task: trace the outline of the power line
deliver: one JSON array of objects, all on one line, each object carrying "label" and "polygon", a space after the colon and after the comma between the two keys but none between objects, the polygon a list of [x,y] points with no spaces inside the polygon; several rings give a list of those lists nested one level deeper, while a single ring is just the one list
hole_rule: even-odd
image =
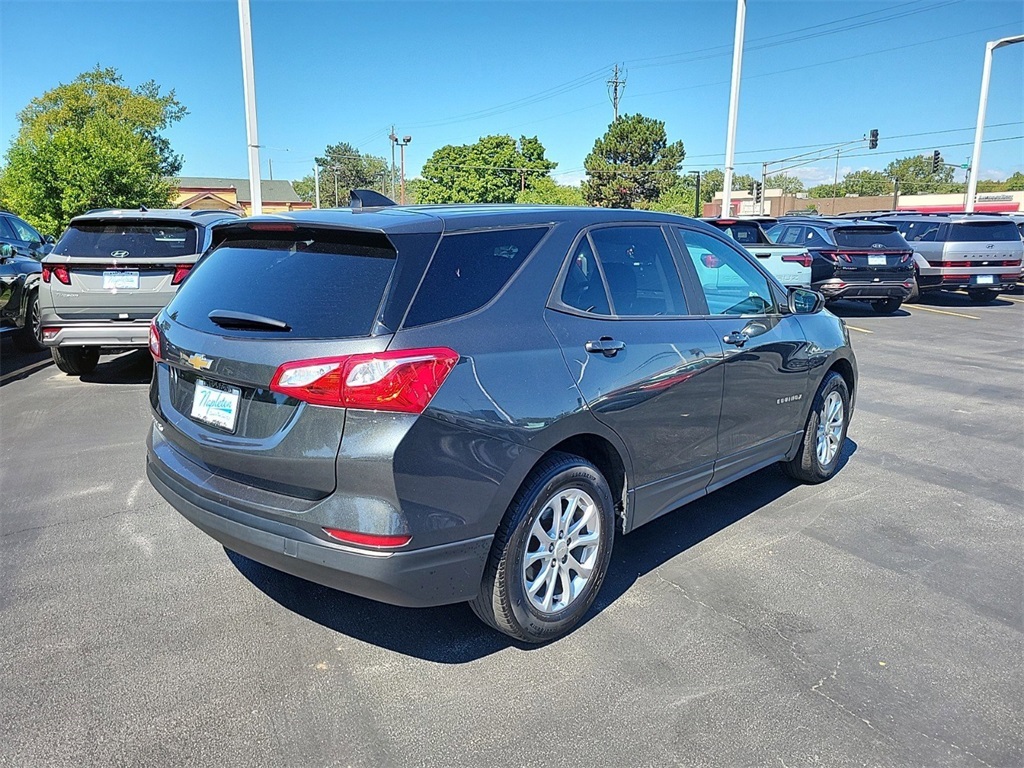
[{"label": "power line", "polygon": [[626,76],[625,69],[623,69],[623,76],[621,81],[619,77],[619,64],[614,64],[613,78],[607,81],[609,92],[609,97],[612,103],[614,112],[614,119],[618,121],[619,113],[619,105],[621,94],[624,90],[626,85]]}]

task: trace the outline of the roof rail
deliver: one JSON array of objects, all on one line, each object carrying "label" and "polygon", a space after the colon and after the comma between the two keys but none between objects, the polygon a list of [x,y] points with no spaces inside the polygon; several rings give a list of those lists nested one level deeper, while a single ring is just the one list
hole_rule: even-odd
[{"label": "roof rail", "polygon": [[238,217],[242,217],[242,214],[236,211],[225,209],[199,209],[191,212],[191,217],[208,214],[222,214],[233,215]]},{"label": "roof rail", "polygon": [[350,193],[350,208],[355,209],[366,207],[375,207],[396,206],[395,202],[384,195],[372,190],[360,189],[353,189]]}]

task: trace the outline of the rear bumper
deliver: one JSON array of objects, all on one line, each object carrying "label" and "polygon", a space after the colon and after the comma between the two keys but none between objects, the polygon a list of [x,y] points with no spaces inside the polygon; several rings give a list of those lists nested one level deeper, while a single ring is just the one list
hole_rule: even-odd
[{"label": "rear bumper", "polygon": [[837,278],[812,286],[828,299],[882,299],[897,298],[904,300],[910,295],[912,283],[906,282],[898,281],[860,282],[849,283]]},{"label": "rear bumper", "polygon": [[44,316],[41,323],[44,333],[43,344],[48,347],[83,346],[92,346],[116,348],[148,347],[149,321],[142,322],[136,321],[124,322],[106,321],[84,322],[50,321]]},{"label": "rear bumper", "polygon": [[378,601],[406,607],[428,607],[472,600],[479,591],[481,574],[489,554],[493,536],[486,536],[409,551],[385,552],[361,550],[320,540],[307,530],[283,521],[244,512],[200,495],[178,479],[175,474],[154,452],[151,443],[147,457],[147,475],[154,488],[187,520],[229,549],[272,568],[319,584]]}]

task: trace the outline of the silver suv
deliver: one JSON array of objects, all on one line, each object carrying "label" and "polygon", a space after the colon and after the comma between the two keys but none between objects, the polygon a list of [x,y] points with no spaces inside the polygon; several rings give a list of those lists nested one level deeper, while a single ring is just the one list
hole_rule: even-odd
[{"label": "silver suv", "polygon": [[147,348],[149,321],[169,302],[209,242],[212,224],[239,217],[236,213],[221,211],[141,208],[137,210],[101,209],[76,217],[44,261],[38,298],[42,343],[49,348],[57,367],[66,374],[79,375],[93,371],[103,350]]},{"label": "silver suv", "polygon": [[1024,244],[1014,222],[1006,216],[989,214],[947,213],[938,214],[918,213],[900,213],[875,219],[894,224],[906,240],[927,263],[916,268],[917,289],[921,292],[933,290],[966,290],[973,301],[983,303],[994,300],[1000,292],[1013,289],[1020,275]]}]

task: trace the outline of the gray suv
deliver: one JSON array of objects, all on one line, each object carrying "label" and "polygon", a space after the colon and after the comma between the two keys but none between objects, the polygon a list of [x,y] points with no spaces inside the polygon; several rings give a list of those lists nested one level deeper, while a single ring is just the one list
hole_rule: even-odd
[{"label": "gray suv", "polygon": [[822,482],[837,473],[854,404],[858,371],[846,328],[810,289],[784,289],[735,243],[707,224],[668,214],[629,210],[510,206],[425,206],[294,212],[217,225],[211,246],[173,300],[154,320],[149,344],[155,359],[146,473],[156,490],[184,516],[227,548],[281,571],[376,600],[409,607],[468,601],[483,622],[524,642],[548,641],[572,629],[585,615],[605,578],[614,538],[774,462],[803,482]]},{"label": "gray suv", "polygon": [[149,321],[171,298],[209,242],[211,225],[239,215],[225,211],[141,209],[133,210],[100,209],[74,218],[43,264],[38,300],[42,343],[49,348],[59,370],[76,376],[94,370],[102,351],[147,347]]},{"label": "gray suv", "polygon": [[894,224],[914,251],[927,262],[927,266],[914,264],[917,292],[940,290],[966,290],[973,301],[980,303],[992,301],[1000,292],[1012,290],[1020,276],[1024,244],[1014,221],[1003,215],[967,213],[897,213],[875,219]]}]

